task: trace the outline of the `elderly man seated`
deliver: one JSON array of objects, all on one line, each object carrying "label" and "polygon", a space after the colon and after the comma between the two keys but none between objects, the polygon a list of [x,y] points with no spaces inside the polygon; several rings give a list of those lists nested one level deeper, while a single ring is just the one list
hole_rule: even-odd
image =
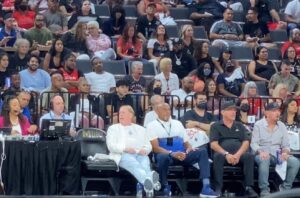
[{"label": "elderly man seated", "polygon": [[144,128],[143,127],[133,123],[134,117],[134,111],[131,106],[125,105],[120,108],[119,113],[119,123],[113,125],[108,128],[107,135],[107,145],[110,153],[111,158],[115,161],[117,165],[123,168],[129,172],[138,180],[137,187],[137,197],[143,197],[143,188],[145,191],[147,197],[154,197],[154,190],[160,190],[159,176],[155,171],[151,171],[150,165],[150,161],[148,155],[151,151],[152,147],[148,139]]}]

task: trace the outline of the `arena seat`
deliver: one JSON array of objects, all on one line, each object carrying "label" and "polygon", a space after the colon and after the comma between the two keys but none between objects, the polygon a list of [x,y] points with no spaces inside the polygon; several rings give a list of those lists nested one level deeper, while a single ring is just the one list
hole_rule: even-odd
[{"label": "arena seat", "polygon": [[99,16],[102,19],[106,19],[110,18],[111,15],[110,12],[109,6],[104,4],[99,4],[101,5],[95,5],[95,14]]},{"label": "arena seat", "polygon": [[103,66],[105,71],[111,73],[115,76],[116,80],[124,77],[126,74],[125,61],[121,60],[112,60],[110,61],[103,61]]},{"label": "arena seat", "polygon": [[81,71],[81,72],[86,73],[92,72],[92,67],[91,62],[90,60],[78,59],[76,61],[76,68]]}]

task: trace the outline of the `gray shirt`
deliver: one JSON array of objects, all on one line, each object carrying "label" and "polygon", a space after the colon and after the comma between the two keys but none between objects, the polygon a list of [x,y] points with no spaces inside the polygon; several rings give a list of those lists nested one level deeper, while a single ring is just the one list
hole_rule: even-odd
[{"label": "gray shirt", "polygon": [[289,144],[288,133],[285,125],[281,121],[277,121],[277,123],[275,127],[272,131],[268,128],[268,124],[265,118],[265,117],[255,123],[254,128],[252,133],[251,148],[254,152],[260,151],[264,151],[269,153],[274,156],[276,156],[276,150],[281,148],[282,149],[289,149]]},{"label": "gray shirt", "polygon": [[236,23],[232,22],[225,22],[224,20],[220,20],[220,21],[215,22],[212,26],[210,30],[210,33],[223,34],[231,34],[236,35],[238,36],[243,34],[242,28]]}]

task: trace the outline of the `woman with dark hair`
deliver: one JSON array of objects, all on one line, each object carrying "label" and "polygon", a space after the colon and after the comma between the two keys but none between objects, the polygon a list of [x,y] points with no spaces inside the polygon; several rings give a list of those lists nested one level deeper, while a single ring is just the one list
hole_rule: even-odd
[{"label": "woman with dark hair", "polygon": [[153,95],[161,95],[162,88],[162,84],[161,80],[157,79],[153,79],[149,84],[147,87],[147,93],[149,96],[150,98]]},{"label": "woman with dark hair", "polygon": [[223,73],[224,71],[224,69],[227,63],[228,62],[230,61],[236,68],[240,66],[239,65],[237,61],[233,60],[232,59],[232,51],[227,48],[227,49],[224,50],[220,52],[217,62],[217,65],[219,65],[222,72],[219,73]]},{"label": "woman with dark hair", "polygon": [[122,35],[124,28],[126,24],[125,15],[126,17],[125,11],[123,7],[119,5],[116,5],[112,10],[111,14],[111,18],[106,21],[102,24],[101,28],[104,34],[108,35],[110,37],[120,35]]},{"label": "woman with dark hair", "polygon": [[150,59],[150,62],[153,62],[154,66],[157,66],[161,58],[166,57],[170,57],[170,51],[174,50],[173,49],[173,46],[171,41],[170,41],[168,36],[164,25],[161,24],[156,27],[156,32],[155,30],[153,38],[149,39],[147,46],[149,59]]},{"label": "woman with dark hair", "polygon": [[2,89],[6,89],[8,88],[5,82],[6,82],[6,78],[9,78],[10,76],[10,72],[8,71],[9,59],[8,54],[4,52],[0,52],[0,88]]},{"label": "woman with dark hair", "polygon": [[56,39],[53,43],[52,41],[52,45],[49,51],[46,55],[44,60],[43,69],[48,72],[51,73],[51,71],[54,71],[61,68],[62,66],[62,62],[66,54],[71,53],[71,52],[69,49],[65,48],[63,43],[62,39]]},{"label": "woman with dark hair", "polygon": [[32,134],[36,131],[32,131],[32,129],[30,129],[30,124],[26,116],[24,116],[21,112],[21,107],[19,101],[16,97],[12,97],[7,99],[7,101],[3,104],[2,111],[0,118],[0,128],[7,127],[12,128],[11,133],[11,135],[27,135]]},{"label": "woman with dark hair", "polygon": [[194,83],[194,86],[193,91],[196,92],[201,92],[204,90],[205,86],[205,81],[210,78],[212,78],[213,74],[213,70],[211,66],[208,62],[202,62],[197,69],[193,70],[189,75],[193,79]]},{"label": "woman with dark hair", "polygon": [[261,47],[257,47],[255,51],[255,59],[250,62],[248,66],[248,77],[253,81],[262,81],[269,82],[271,76],[277,72],[277,68],[275,64],[271,61],[268,58],[268,50],[266,47],[260,46]]},{"label": "woman with dark hair", "polygon": [[134,24],[127,24],[125,27],[125,28],[121,37],[119,37],[117,44],[117,54],[120,58],[125,60],[127,61],[142,57],[142,44],[141,40],[139,40],[137,36],[137,32]]},{"label": "woman with dark hair", "polygon": [[209,64],[211,68],[212,74],[215,72],[215,68],[217,69],[219,73],[223,73],[223,70],[218,62],[212,58],[209,54],[209,43],[206,41],[201,41],[195,51],[194,56],[197,62],[197,65],[201,65],[203,63],[207,63]]},{"label": "woman with dark hair", "polygon": [[289,46],[284,53],[283,58],[284,59],[288,60],[291,64],[291,74],[292,74],[299,78],[300,80],[300,60],[298,57],[297,59],[296,50],[293,46]]},{"label": "woman with dark hair", "polygon": [[79,55],[83,55],[83,54],[87,55],[88,54],[87,43],[86,45],[87,31],[87,24],[82,22],[78,22],[75,27],[70,30],[63,35],[62,40],[64,44],[64,48],[65,47],[69,49],[73,51],[72,52],[76,53],[77,57],[77,59]]},{"label": "woman with dark hair", "polygon": [[298,129],[300,124],[300,120],[298,114],[297,116],[298,109],[297,102],[295,99],[289,98],[283,103],[282,108],[282,113],[281,120],[286,126],[289,132],[290,131],[298,132]]},{"label": "woman with dark hair", "polygon": [[68,29],[69,29],[73,28],[76,23],[80,21],[80,22],[84,22],[86,23],[90,21],[97,21],[100,27],[101,23],[101,19],[95,14],[92,14],[91,9],[91,2],[88,0],[83,0],[79,10],[76,13],[72,14],[72,15],[68,22]]},{"label": "woman with dark hair", "polygon": [[218,95],[217,86],[215,80],[211,79],[207,79],[205,82],[205,89],[204,89],[206,93],[207,99],[207,111],[213,114],[214,115],[219,115],[219,99]]},{"label": "woman with dark hair", "polygon": [[255,116],[252,116],[249,114],[250,110],[250,105],[248,99],[247,99],[243,98],[245,99],[240,99],[238,100],[236,105],[240,108],[239,109],[236,115],[236,121],[241,122],[250,133],[253,131],[253,128],[255,120]]},{"label": "woman with dark hair", "polygon": [[26,0],[16,0],[15,3],[15,10],[13,13],[13,17],[16,21],[18,25],[18,27],[26,29],[29,29],[33,27],[34,25],[35,18],[36,14],[35,12],[30,10],[28,5],[28,1]]}]

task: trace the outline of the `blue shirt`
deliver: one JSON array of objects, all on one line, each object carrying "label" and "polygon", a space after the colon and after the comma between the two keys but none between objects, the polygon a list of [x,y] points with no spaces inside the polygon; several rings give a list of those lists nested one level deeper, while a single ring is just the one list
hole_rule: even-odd
[{"label": "blue shirt", "polygon": [[5,37],[9,36],[14,37],[10,39],[6,44],[6,46],[13,47],[16,40],[16,33],[15,29],[12,29],[10,33],[8,33],[5,31],[5,27],[1,27],[0,30],[0,40],[1,40]]},{"label": "blue shirt", "polygon": [[51,85],[51,81],[50,76],[47,72],[41,69],[37,69],[34,73],[29,72],[28,69],[26,69],[19,72],[21,80],[21,88],[27,90],[40,92],[47,88]]},{"label": "blue shirt", "polygon": [[57,118],[57,114],[56,116],[53,111],[50,111],[50,112],[44,115],[40,118],[40,121],[39,126],[41,130],[42,124],[43,119],[48,119],[53,120],[58,119],[67,120],[71,120],[71,129],[74,129],[74,123],[73,119],[70,115],[63,113],[58,117]]}]

